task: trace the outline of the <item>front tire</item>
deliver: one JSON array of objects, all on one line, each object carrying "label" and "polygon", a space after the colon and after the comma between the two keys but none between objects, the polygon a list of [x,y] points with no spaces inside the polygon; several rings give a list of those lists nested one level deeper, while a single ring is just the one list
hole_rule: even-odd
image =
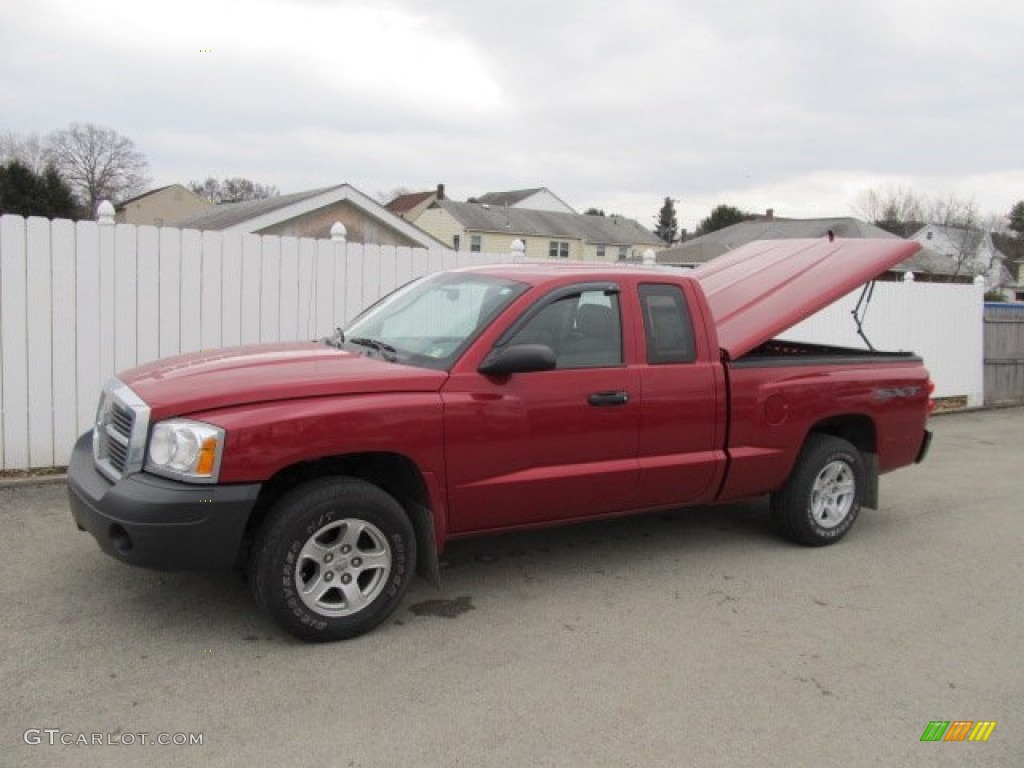
[{"label": "front tire", "polygon": [[794,470],[783,489],[772,495],[770,506],[773,519],[783,535],[795,542],[807,546],[821,546],[835,543],[849,531],[858,516],[865,479],[864,462],[858,450],[846,440],[829,435],[812,434],[807,439]]},{"label": "front tire", "polygon": [[399,502],[375,485],[353,478],[332,477],[318,479],[293,489],[277,501],[257,541],[249,566],[249,581],[258,603],[286,630],[302,640],[323,642],[349,638],[365,633],[383,621],[398,607],[415,569],[416,550],[414,529]]}]

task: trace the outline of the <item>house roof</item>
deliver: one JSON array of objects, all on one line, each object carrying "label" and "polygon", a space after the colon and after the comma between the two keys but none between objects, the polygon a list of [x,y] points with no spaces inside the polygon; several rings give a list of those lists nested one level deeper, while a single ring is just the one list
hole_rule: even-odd
[{"label": "house roof", "polygon": [[472,198],[472,202],[494,206],[525,207],[523,203],[533,196],[544,192],[564,207],[565,211],[575,213],[575,209],[546,187],[535,188],[496,192],[489,192],[476,198]]},{"label": "house roof", "polygon": [[475,198],[477,203],[490,205],[501,206],[507,205],[511,207],[536,194],[543,191],[546,188],[534,188],[528,189],[499,192],[489,192]]},{"label": "house roof", "polygon": [[[233,203],[223,203],[215,206],[208,211],[194,215],[174,223],[175,227],[205,230],[226,230],[235,228],[256,218],[266,216],[301,204],[326,193],[340,189],[346,185],[335,187],[328,187],[262,199]],[[253,229],[259,229],[279,221],[275,221],[268,224],[261,224]],[[293,213],[278,220],[282,221],[297,215]]]},{"label": "house roof", "polygon": [[850,239],[879,238],[896,238],[897,236],[873,225],[851,217],[836,217],[832,218],[806,219],[760,218],[741,222],[661,251],[657,255],[658,263],[692,265],[704,263],[738,247],[757,240],[800,239],[814,239],[827,237],[830,230],[837,238]]},{"label": "house roof", "polygon": [[430,190],[424,192],[410,193],[397,196],[385,205],[386,208],[394,213],[400,214],[411,210],[422,203],[427,200],[432,196],[438,193],[434,190]]},{"label": "house roof", "polygon": [[616,216],[605,217],[571,213],[528,209],[441,200],[432,204],[443,209],[451,215],[468,231],[511,234],[526,237],[561,237],[569,239],[580,239],[591,244],[622,245],[665,245],[662,240],[632,219]]},{"label": "house roof", "polygon": [[245,202],[220,204],[205,212],[187,218],[174,223],[174,227],[206,230],[256,232],[344,200],[424,248],[436,248],[442,245],[438,241],[348,184],[340,185]]}]

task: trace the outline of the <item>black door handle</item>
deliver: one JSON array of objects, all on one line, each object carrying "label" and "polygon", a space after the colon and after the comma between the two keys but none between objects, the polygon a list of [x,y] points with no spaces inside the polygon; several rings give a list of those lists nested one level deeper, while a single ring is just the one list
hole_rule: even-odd
[{"label": "black door handle", "polygon": [[593,406],[606,406],[623,405],[629,402],[629,396],[627,392],[621,391],[612,391],[608,392],[601,392],[593,393],[588,396],[588,403]]}]

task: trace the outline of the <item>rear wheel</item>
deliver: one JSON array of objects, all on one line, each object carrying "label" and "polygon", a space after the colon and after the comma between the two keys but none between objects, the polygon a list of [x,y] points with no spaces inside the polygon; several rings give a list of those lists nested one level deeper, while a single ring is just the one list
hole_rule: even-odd
[{"label": "rear wheel", "polygon": [[803,447],[797,465],[783,489],[771,496],[771,514],[782,533],[793,541],[808,546],[820,546],[834,543],[847,533],[859,514],[861,493],[865,480],[863,460],[858,450],[846,440],[829,435],[811,434]]},{"label": "rear wheel", "polygon": [[285,630],[304,640],[329,641],[353,637],[372,629],[396,609],[406,590],[415,566],[415,537],[411,523],[397,500],[376,486],[356,478],[322,478],[293,489],[276,503],[249,560],[249,581],[257,600]]}]

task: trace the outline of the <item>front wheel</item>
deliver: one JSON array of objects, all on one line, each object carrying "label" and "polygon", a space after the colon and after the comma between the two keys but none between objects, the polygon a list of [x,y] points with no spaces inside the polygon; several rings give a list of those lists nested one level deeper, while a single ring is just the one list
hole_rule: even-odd
[{"label": "front wheel", "polygon": [[258,602],[285,629],[302,640],[329,641],[350,638],[369,631],[395,610],[406,590],[415,567],[415,535],[409,519],[396,500],[378,487],[355,478],[321,478],[293,489],[277,502],[260,536],[249,564],[249,581]]},{"label": "front wheel", "polygon": [[859,514],[861,493],[865,480],[864,463],[858,450],[846,440],[829,435],[811,434],[803,447],[797,465],[783,489],[772,495],[770,505],[773,518],[783,534],[795,542],[808,546],[820,546],[834,543],[844,536],[851,527]]}]

